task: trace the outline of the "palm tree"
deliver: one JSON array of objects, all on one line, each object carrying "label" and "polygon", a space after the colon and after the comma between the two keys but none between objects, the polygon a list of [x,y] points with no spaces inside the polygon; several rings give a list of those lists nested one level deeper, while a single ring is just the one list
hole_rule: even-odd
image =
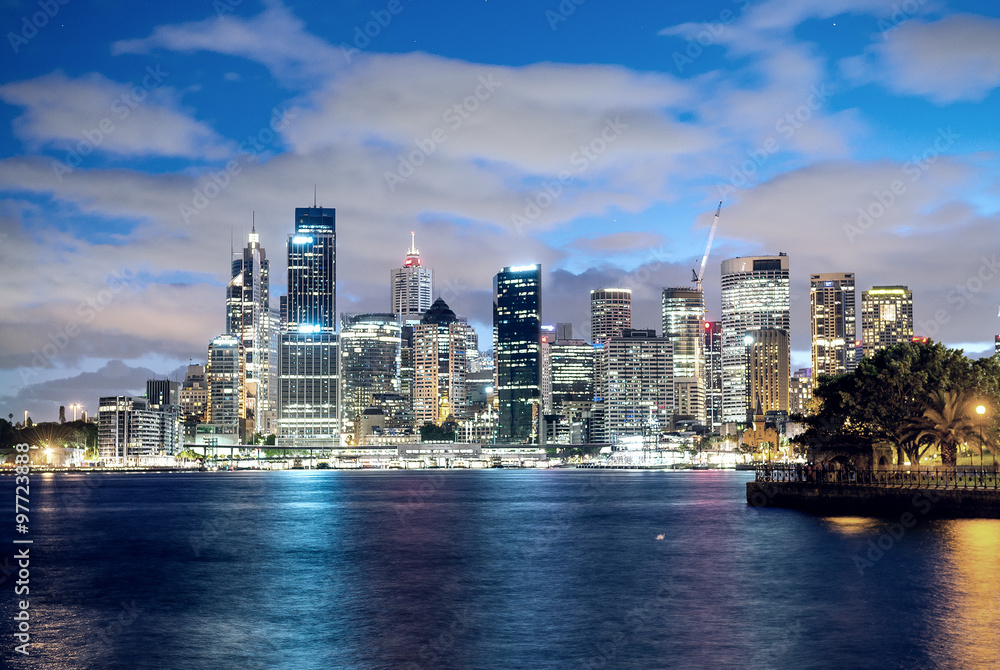
[{"label": "palm tree", "polygon": [[917,463],[930,444],[938,444],[943,465],[954,467],[957,463],[957,446],[972,439],[978,440],[978,426],[970,411],[970,401],[966,394],[955,391],[937,391],[931,393],[929,399],[922,402],[923,412],[906,423],[901,432],[904,444],[912,445],[910,451]]}]

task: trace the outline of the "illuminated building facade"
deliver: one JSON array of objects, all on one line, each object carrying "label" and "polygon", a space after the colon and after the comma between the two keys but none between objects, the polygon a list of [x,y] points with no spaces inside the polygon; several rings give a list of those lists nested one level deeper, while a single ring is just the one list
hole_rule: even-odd
[{"label": "illuminated building facade", "polygon": [[475,338],[471,327],[463,320],[459,319],[442,299],[438,298],[422,317],[420,324],[413,326],[413,413],[417,429],[426,423],[441,424],[450,416],[460,421],[470,417],[467,382],[470,347],[474,347]]},{"label": "illuminated building facade", "polygon": [[339,339],[341,396],[341,435],[355,435],[355,421],[372,403],[373,396],[377,394],[398,394],[400,389],[401,343],[401,328],[395,316],[391,313],[373,314],[342,314]]},{"label": "illuminated building facade", "polygon": [[670,430],[673,404],[673,343],[665,338],[657,337],[655,331],[626,329],[621,335],[608,338],[600,354],[602,358],[600,395],[603,401],[604,439],[615,444],[628,437],[643,437],[655,442],[660,432]]},{"label": "illuminated building facade", "polygon": [[210,342],[208,349],[208,359],[206,367],[206,379],[208,394],[208,404],[205,423],[221,426],[236,427],[241,443],[247,436],[247,430],[252,428],[245,419],[246,391],[243,347],[239,338],[231,335],[221,335]]},{"label": "illuminated building facade", "polygon": [[[790,374],[789,366],[790,358],[788,330],[773,328],[759,328],[746,332],[744,342],[748,350],[747,357],[748,391],[747,406],[756,408],[758,404],[765,414],[772,411],[788,411],[789,407],[788,393]],[[750,422],[753,417],[746,417],[745,421]]]},{"label": "illuminated building facade", "polygon": [[[748,331],[764,328],[780,329],[789,332],[790,315],[789,259],[785,253],[774,256],[740,257],[723,261],[721,266],[722,278],[721,294],[723,422],[745,423],[752,406],[748,404],[747,346],[744,341]],[[789,365],[786,361],[784,368],[786,372],[786,384]]]},{"label": "illuminated building facade", "polygon": [[295,208],[295,232],[287,237],[288,266],[287,295],[282,301],[282,321],[278,355],[279,394],[278,444],[304,446],[335,446],[339,444],[338,384],[338,366],[336,320],[336,251],[335,209],[320,207]]},{"label": "illuminated building facade", "polygon": [[706,414],[703,341],[703,326],[705,311],[703,291],[697,288],[663,288],[661,300],[663,337],[673,342],[673,349],[675,414],[692,418],[702,424],[706,424]]},{"label": "illuminated building facade", "polygon": [[812,358],[813,382],[817,383],[820,375],[834,376],[854,371],[856,360],[856,344],[855,275],[851,273],[824,273],[810,275],[811,354]]},{"label": "illuminated building facade", "polygon": [[863,355],[867,357],[879,350],[904,342],[910,342],[913,337],[913,317],[912,292],[905,286],[875,286],[862,293],[862,339]]},{"label": "illuminated building facade", "polygon": [[504,267],[494,278],[494,340],[497,408],[497,441],[503,443],[533,443],[537,441],[537,431],[540,409],[540,378],[541,300],[541,265],[535,265]]},{"label": "illuminated building facade", "polygon": [[271,376],[272,339],[271,334],[272,325],[269,292],[269,261],[253,226],[247,244],[238,257],[231,259],[231,278],[226,288],[227,305],[226,334],[238,338],[242,347],[245,392],[244,415],[241,417],[253,432],[269,433],[273,428],[274,416],[269,393],[273,383]]},{"label": "illuminated building facade", "polygon": [[703,385],[705,392],[706,420],[705,424],[710,428],[713,434],[720,431],[723,423],[722,358],[722,330],[720,321],[704,321],[702,327],[702,348],[705,362],[703,371],[704,377]]},{"label": "illuminated building facade", "polygon": [[391,302],[392,311],[402,324],[419,322],[423,314],[429,310],[432,304],[433,273],[430,268],[423,267],[421,258],[415,246],[415,233],[411,233],[411,244],[402,268],[390,270]]},{"label": "illuminated building facade", "polygon": [[627,329],[631,329],[632,325],[631,312],[631,289],[613,288],[603,288],[591,290],[591,342],[596,343],[603,343],[608,337],[619,336]]}]

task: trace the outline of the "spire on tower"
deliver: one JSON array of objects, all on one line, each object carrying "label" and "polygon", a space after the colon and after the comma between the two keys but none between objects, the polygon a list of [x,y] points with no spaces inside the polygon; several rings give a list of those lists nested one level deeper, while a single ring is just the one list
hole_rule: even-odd
[{"label": "spire on tower", "polygon": [[421,264],[419,253],[415,246],[415,231],[411,231],[411,244],[409,250],[408,249],[406,259],[404,263],[404,267],[420,266]]}]

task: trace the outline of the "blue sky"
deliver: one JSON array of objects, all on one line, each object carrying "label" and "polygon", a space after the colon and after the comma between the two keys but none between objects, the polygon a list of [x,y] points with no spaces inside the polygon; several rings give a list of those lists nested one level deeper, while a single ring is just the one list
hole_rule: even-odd
[{"label": "blue sky", "polygon": [[545,270],[543,308],[545,322],[569,321],[586,337],[590,288],[625,285],[634,289],[636,327],[659,327],[659,293],[664,286],[686,285],[704,247],[715,204],[725,202],[705,281],[709,317],[718,318],[719,261],[742,254],[788,252],[791,266],[793,366],[808,366],[808,279],[810,273],[855,271],[859,287],[906,283],[914,292],[916,331],[977,355],[989,351],[1000,326],[996,232],[1000,199],[997,119],[1000,78],[1000,12],[993,3],[966,1],[779,0],[676,3],[540,2],[179,2],[163,5],[77,1],[50,5],[36,1],[3,4],[0,161],[0,412],[51,420],[59,404],[82,402],[93,411],[98,394],[139,391],[147,375],[175,375],[180,365],[203,360],[208,341],[222,331],[230,239],[241,246],[253,217],[276,270],[275,294],[283,293],[284,247],[294,207],[311,204],[315,184],[321,204],[338,209],[338,307],[341,312],[388,310],[388,270],[402,262],[412,229],[440,294],[488,340],[492,276],[501,266],[540,262]]}]

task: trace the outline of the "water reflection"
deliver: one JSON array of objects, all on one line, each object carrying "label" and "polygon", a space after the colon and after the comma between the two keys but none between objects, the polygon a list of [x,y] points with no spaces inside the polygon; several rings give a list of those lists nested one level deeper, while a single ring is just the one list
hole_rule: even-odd
[{"label": "water reflection", "polygon": [[848,517],[826,517],[821,520],[829,529],[844,535],[859,535],[870,534],[877,531],[884,523],[884,521],[871,517]]},{"label": "water reflection", "polygon": [[946,605],[935,647],[940,648],[949,663],[960,663],[960,667],[992,669],[1000,667],[1000,646],[997,642],[997,636],[1000,631],[1000,534],[1000,520],[984,519],[980,520],[958,520],[946,523],[943,527],[948,565],[944,567],[948,573],[940,593]]}]

